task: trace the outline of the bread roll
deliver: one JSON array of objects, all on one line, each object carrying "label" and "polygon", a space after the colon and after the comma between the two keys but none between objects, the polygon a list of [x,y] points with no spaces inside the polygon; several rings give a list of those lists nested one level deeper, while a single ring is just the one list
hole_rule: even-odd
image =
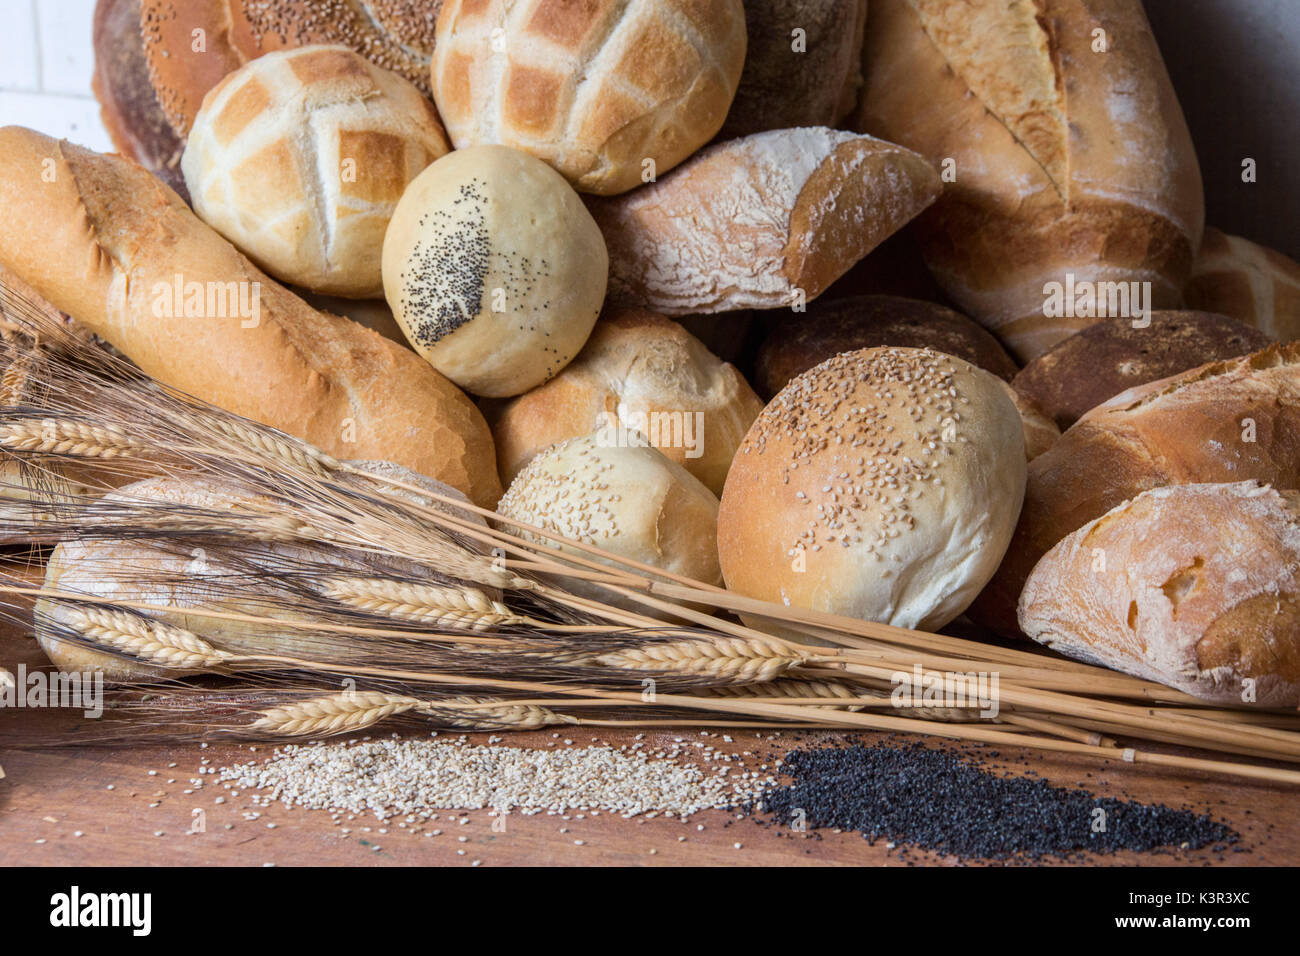
[{"label": "bread roll", "polygon": [[218,406],[302,438],[336,456],[389,459],[460,489],[479,505],[492,506],[500,493],[490,432],[480,413],[460,391],[411,352],[352,322],[316,311],[255,268],[237,250],[193,215],[178,196],[139,166],[117,157],[99,155],[18,127],[0,128],[0,205],[8,214],[0,234],[0,262],[33,286],[45,298],[118,348],[152,377]]},{"label": "bread roll", "polygon": [[537,159],[503,146],[485,146],[458,150],[433,164],[410,185],[395,211],[382,247],[385,296],[412,346],[442,373],[477,396],[498,397],[517,395],[548,380],[568,364],[584,344],[600,312],[606,288],[608,259],[601,233],[575,193],[555,171]]},{"label": "bread roll", "polygon": [[1271,339],[1258,330],[1226,317],[1204,312],[1172,311],[1153,313],[1147,327],[1137,329],[1131,319],[1119,318],[1097,323],[1064,340],[1028,364],[1013,380],[1013,387],[1054,419],[1060,429],[1068,429],[1086,412],[1126,389],[1171,376],[1206,363],[1238,357],[1266,347]]},{"label": "bread roll", "polygon": [[1142,494],[1078,529],[1048,552],[1031,573],[1019,604],[1021,628],[1033,639],[1070,657],[1160,682],[1206,700],[1274,708],[1296,708],[1300,700],[1300,492],[1277,490],[1251,481],[1227,484],[1196,484],[1155,489]]},{"label": "bread roll", "polygon": [[1035,403],[1015,391],[1011,386],[1007,385],[1006,390],[1016,407],[1021,419],[1027,461],[1032,461],[1052,447],[1061,436],[1061,430]]},{"label": "bread roll", "polygon": [[864,59],[865,83],[855,127],[913,149],[952,173],[943,197],[919,225],[931,270],[961,309],[992,329],[1022,362],[1032,359],[1069,334],[1107,316],[1047,316],[1048,283],[1150,283],[1151,308],[1175,308],[1202,236],[1204,207],[1200,173],[1188,130],[1139,0],[872,0]]},{"label": "bread roll", "polygon": [[[229,601],[228,593],[204,582],[204,576],[247,575],[247,564],[227,562],[218,549],[195,554],[160,548],[145,541],[93,538],[63,542],[53,550],[46,567],[45,586],[52,590],[173,607],[177,610],[155,615],[166,623],[196,631],[224,649],[267,652],[267,637],[242,622],[194,615],[186,611],[201,608],[261,615],[266,605],[251,591],[247,603]],[[65,605],[41,600],[36,603],[36,639],[55,666],[66,671],[101,671],[108,681],[146,680],[180,676],[184,671],[143,664],[60,639],[60,630],[69,626],[69,614]],[[166,503],[221,512],[253,504],[255,500],[215,479],[202,484],[167,476],[137,482],[106,495],[105,502],[152,504]],[[339,571],[364,571],[367,567],[337,549],[323,550],[304,546],[272,545],[272,552],[298,565],[305,561],[318,567],[336,565]],[[352,461],[350,465],[411,484],[436,494],[465,500],[457,490],[387,461]],[[387,493],[420,505],[450,511],[450,505],[390,486]],[[293,654],[292,630],[276,637],[275,653]],[[486,520],[459,510],[455,514],[486,527]],[[343,483],[360,484],[361,478],[342,476]]]},{"label": "bread roll", "polygon": [[937,630],[962,612],[994,572],[1012,534],[1024,490],[1026,464],[1021,420],[1001,380],[959,359],[929,350],[878,348],[837,355],[791,381],[765,409],[747,435],[728,476],[719,513],[719,557],[728,589],[759,599],[911,628]]},{"label": "bread roll", "polygon": [[509,485],[519,471],[543,449],[559,440],[596,433],[611,441],[620,430],[639,432],[649,444],[704,483],[714,494],[720,494],[736,448],[764,405],[735,368],[719,359],[676,323],[650,312],[617,310],[600,320],[580,355],[554,379],[509,402],[491,419],[503,484]]},{"label": "bread roll", "polygon": [[1300,340],[1300,264],[1273,250],[1211,228],[1206,230],[1201,250],[1184,291],[1184,298],[1190,308],[1221,313],[1253,326],[1279,341]]},{"label": "bread roll", "polygon": [[[642,446],[634,434],[620,430],[609,443],[600,436],[590,435],[559,442],[536,455],[512,482],[497,509],[501,516],[535,526],[558,536],[598,547],[616,555],[713,585],[721,584],[716,539],[718,498],[686,470],[652,448]],[[520,531],[524,537],[591,559],[588,554],[548,538]],[[602,591],[566,581],[577,592],[621,604]]]},{"label": "bread roll", "polygon": [[1027,577],[1038,560],[1067,535],[1125,501],[1155,487],[1258,479],[1286,489],[1300,487],[1300,344],[1273,346],[1247,357],[1207,365],[1123,392],[1083,416],[1050,450],[1030,463],[1024,510],[1002,566],[969,612],[977,621],[1007,636],[1017,635],[1016,606]]},{"label": "bread roll", "polygon": [[149,71],[160,104],[176,132],[186,136],[206,93],[227,75],[249,61],[272,51],[316,44],[343,44],[379,66],[396,72],[429,96],[429,60],[434,47],[436,20],[441,0],[421,0],[417,3],[394,0],[230,0],[141,0],[141,25]]},{"label": "bread roll", "polygon": [[807,315],[796,322],[780,323],[761,346],[756,363],[755,384],[762,395],[770,397],[782,389],[791,379],[838,353],[882,346],[929,348],[958,357],[1009,382],[1015,375],[1018,368],[991,333],[959,313],[940,305],[893,296],[872,295],[828,300],[823,298],[810,306]]},{"label": "bread roll", "polygon": [[739,86],[720,135],[729,139],[774,129],[810,126],[835,126],[853,110],[861,82],[860,62],[868,7],[867,0],[743,0],[748,46]]},{"label": "bread roll", "polygon": [[511,0],[446,0],[441,9],[431,72],[434,97],[456,148],[494,143],[525,151],[551,164],[580,191],[609,195],[624,192],[667,172],[715,136],[735,95],[745,55],[746,41],[742,0],[588,0],[582,3],[546,2],[517,3]]},{"label": "bread roll", "polygon": [[815,298],[851,266],[933,201],[941,188],[936,172],[916,154],[881,140],[823,128],[772,131],[716,145],[657,182],[620,197],[588,203],[610,246],[612,299],[626,305],[639,306],[670,315],[795,307]]},{"label": "bread roll", "polygon": [[260,266],[277,278],[318,292],[356,298],[382,296],[380,253],[390,215],[406,187],[429,164],[450,149],[433,106],[408,82],[342,46],[311,46],[264,55],[231,73],[207,94],[190,132],[181,165],[196,213]]}]

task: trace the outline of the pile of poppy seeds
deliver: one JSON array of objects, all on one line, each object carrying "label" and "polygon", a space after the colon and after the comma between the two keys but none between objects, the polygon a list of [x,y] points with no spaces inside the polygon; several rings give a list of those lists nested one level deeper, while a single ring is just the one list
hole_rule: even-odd
[{"label": "pile of poppy seeds", "polygon": [[922,744],[900,745],[883,742],[873,745],[847,744],[793,751],[784,757],[780,772],[793,781],[768,788],[747,810],[769,816],[770,823],[808,831],[823,829],[859,832],[871,842],[885,840],[906,859],[908,846],[966,860],[1033,861],[1047,858],[1078,859],[1082,854],[1210,848],[1221,853],[1239,841],[1238,833],[1203,813],[1098,796],[1081,789],[1062,789],[1034,776],[1003,776],[984,768],[977,756],[930,748]]}]

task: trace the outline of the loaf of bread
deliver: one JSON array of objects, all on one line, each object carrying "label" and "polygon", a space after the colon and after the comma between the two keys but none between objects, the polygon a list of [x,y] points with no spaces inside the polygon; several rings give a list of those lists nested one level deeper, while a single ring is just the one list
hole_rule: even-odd
[{"label": "loaf of bread", "polygon": [[1210,227],[1205,232],[1201,250],[1184,291],[1184,297],[1188,307],[1227,315],[1257,328],[1281,342],[1300,339],[1300,265],[1282,254],[1239,237],[1225,234]]},{"label": "loaf of bread", "polygon": [[429,96],[429,61],[434,47],[436,22],[441,0],[421,0],[417,3],[384,0],[199,0],[141,0],[141,30],[150,77],[164,113],[178,135],[187,135],[206,93],[232,71],[267,52],[315,44],[343,44],[379,66],[398,73]]},{"label": "loaf of bread", "polygon": [[1205,312],[1171,311],[1153,313],[1145,326],[1136,328],[1132,319],[1118,318],[1097,323],[1067,338],[1028,364],[1015,378],[1012,387],[1054,419],[1060,429],[1067,429],[1088,411],[1129,388],[1166,378],[1206,363],[1239,357],[1269,346],[1271,338],[1252,327],[1220,315]]},{"label": "loaf of bread", "polygon": [[620,197],[588,202],[610,249],[610,296],[617,302],[670,315],[721,312],[743,309],[803,308],[849,268],[933,201],[941,189],[938,174],[913,152],[870,137],[822,128],[771,131],[715,145],[657,182]]},{"label": "loaf of bread", "polygon": [[259,271],[230,244],[199,220],[176,194],[139,166],[118,157],[100,155],[19,127],[0,128],[0,205],[8,213],[0,235],[0,262],[35,288],[40,295],[118,348],[151,376],[217,406],[296,435],[337,456],[390,460],[463,490],[478,504],[492,506],[500,492],[490,431],[476,407],[459,390],[411,352],[350,321],[318,312]]},{"label": "loaf of bread", "polygon": [[1026,635],[1064,655],[1162,683],[1210,701],[1294,709],[1300,700],[1300,492],[1275,489],[1252,481],[1226,484],[1195,484],[1152,489],[1107,512],[1058,543],[1033,569],[1020,600],[1019,621]]},{"label": "loaf of bread", "polygon": [[748,45],[739,87],[719,137],[730,139],[774,129],[813,126],[836,126],[853,110],[861,83],[861,55],[868,8],[867,0],[744,0]]},{"label": "loaf of bread", "polygon": [[600,320],[579,356],[552,380],[514,399],[490,416],[503,484],[508,486],[518,472],[544,448],[564,439],[594,434],[610,439],[623,432],[640,434],[647,442],[719,495],[738,445],[764,405],[734,366],[721,361],[678,324],[653,313],[617,309]]},{"label": "loaf of bread", "polygon": [[551,164],[581,191],[608,195],[624,192],[667,172],[713,138],[723,123],[739,82],[747,44],[742,0],[588,0],[584,3],[445,0],[440,13],[431,72],[434,98],[456,148],[494,143],[525,151]]},{"label": "loaf of bread", "polygon": [[383,242],[383,278],[386,298],[413,348],[453,382],[481,397],[510,397],[546,382],[568,364],[582,348],[601,310],[607,283],[607,254],[602,235],[578,195],[554,169],[528,154],[501,146],[480,146],[457,150],[431,165],[410,185],[398,204]]},{"label": "loaf of bread", "polygon": [[[1190,135],[1139,0],[872,0],[863,62],[866,79],[855,127],[914,149],[949,174],[944,196],[919,225],[930,268],[960,308],[992,329],[1022,362],[1030,360],[1069,334],[1111,314],[1048,307],[1050,283],[1138,284],[1146,308],[1175,308],[1201,239],[1205,211],[1201,178]],[[1109,284],[1097,289],[1109,309]]]},{"label": "loaf of bread", "polygon": [[309,46],[267,54],[229,74],[207,94],[190,132],[181,165],[196,213],[260,266],[278,279],[319,292],[358,299],[383,295],[380,258],[385,231],[395,206],[408,184],[427,166],[450,150],[433,105],[404,78],[374,65],[345,46]]},{"label": "loaf of bread", "polygon": [[779,323],[757,353],[754,383],[763,396],[772,397],[796,376],[841,352],[884,346],[931,349],[958,357],[1009,382],[1017,373],[1017,366],[990,332],[959,313],[937,304],[894,296],[870,295],[820,300],[810,305],[807,314],[796,322]]},{"label": "loaf of bread", "polygon": [[1207,365],[1123,392],[1083,416],[1053,447],[1030,464],[1024,506],[1014,538],[997,573],[969,612],[975,620],[1007,636],[1017,634],[1016,606],[1028,575],[1040,558],[1070,533],[1144,491],[1168,485],[1258,480],[1283,488],[1300,487],[1300,342],[1271,347],[1246,357]]},{"label": "loaf of bread", "polygon": [[718,521],[719,558],[728,589],[763,600],[911,628],[937,630],[963,611],[993,574],[1012,535],[1024,490],[1026,463],[1021,419],[1002,380],[960,359],[929,350],[879,348],[839,354],[791,381],[762,412],[743,442],[726,481]]}]

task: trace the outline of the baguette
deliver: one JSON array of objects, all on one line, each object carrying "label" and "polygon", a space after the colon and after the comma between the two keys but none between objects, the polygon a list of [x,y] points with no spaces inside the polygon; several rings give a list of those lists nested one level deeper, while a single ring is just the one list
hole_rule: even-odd
[{"label": "baguette", "polygon": [[0,129],[0,204],[8,213],[0,235],[0,261],[46,299],[119,349],[150,375],[197,398],[300,437],[339,457],[390,460],[460,489],[479,505],[492,507],[500,493],[490,432],[480,413],[464,394],[410,351],[353,322],[315,310],[262,273],[225,240],[195,217],[181,199],[141,167],[118,157],[103,156],[16,126]]},{"label": "baguette", "polygon": [[1067,535],[1125,501],[1151,489],[1171,485],[1259,480],[1284,488],[1300,488],[1300,342],[1271,346],[1250,356],[1212,364],[1128,390],[1087,413],[1046,452],[1030,463],[1025,501],[1016,532],[1000,569],[970,610],[972,618],[1008,637],[1018,634],[1016,606],[1028,576],[1040,558]]},{"label": "baguette", "polygon": [[1067,656],[1166,684],[1206,700],[1291,709],[1300,704],[1300,491],[1280,491],[1251,481],[1227,484],[1197,484],[1153,489],[1119,506],[1062,540],[1035,566],[1018,605],[1020,625],[1029,637]]},{"label": "baguette", "polygon": [[589,200],[589,206],[604,234],[610,255],[610,298],[618,303],[671,315],[796,307],[815,298],[854,264],[936,199],[942,186],[934,169],[912,151],[866,136],[816,127],[770,131],[713,146],[656,182],[619,197]]}]

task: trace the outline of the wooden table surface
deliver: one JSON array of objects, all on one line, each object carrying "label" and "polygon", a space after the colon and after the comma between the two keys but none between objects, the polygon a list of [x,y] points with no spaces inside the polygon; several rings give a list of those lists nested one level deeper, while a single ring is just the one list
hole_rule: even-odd
[{"label": "wooden table surface", "polygon": [[[563,865],[906,865],[897,852],[851,833],[794,833],[721,811],[700,812],[685,823],[664,817],[628,820],[606,813],[565,820],[555,816],[510,814],[501,833],[488,810],[440,813],[441,836],[427,837],[372,820],[356,819],[345,836],[325,812],[251,805],[247,791],[236,797],[214,783],[188,794],[202,759],[214,767],[260,759],[270,748],[220,744],[106,748],[75,745],[37,751],[0,746],[0,865],[437,865],[442,866]],[[1095,864],[1168,864],[1293,865],[1300,863],[1300,792],[1296,788],[1234,781],[1221,777],[999,747],[996,759],[984,748],[985,761],[1019,774],[1031,770],[1062,787],[1083,785],[1094,793],[1208,811],[1240,832],[1244,851],[1218,856],[1205,851],[1142,855],[1129,853],[1088,859]],[[55,729],[75,742],[76,712],[41,710],[0,710],[0,741]],[[764,755],[839,734],[785,732],[780,739],[734,730],[730,746],[712,737],[713,746]],[[44,657],[21,627],[0,624],[0,667],[43,666]],[[562,745],[547,731],[500,735],[504,744],[544,747]],[[646,734],[646,744],[691,738],[698,730]],[[599,740],[616,746],[630,741],[629,733],[600,733]],[[919,862],[952,863],[956,861],[914,851],[909,857]],[[562,734],[581,746],[594,736],[573,728]],[[204,832],[188,834],[197,809],[203,811]],[[870,742],[880,736],[866,733],[854,737]]]}]

